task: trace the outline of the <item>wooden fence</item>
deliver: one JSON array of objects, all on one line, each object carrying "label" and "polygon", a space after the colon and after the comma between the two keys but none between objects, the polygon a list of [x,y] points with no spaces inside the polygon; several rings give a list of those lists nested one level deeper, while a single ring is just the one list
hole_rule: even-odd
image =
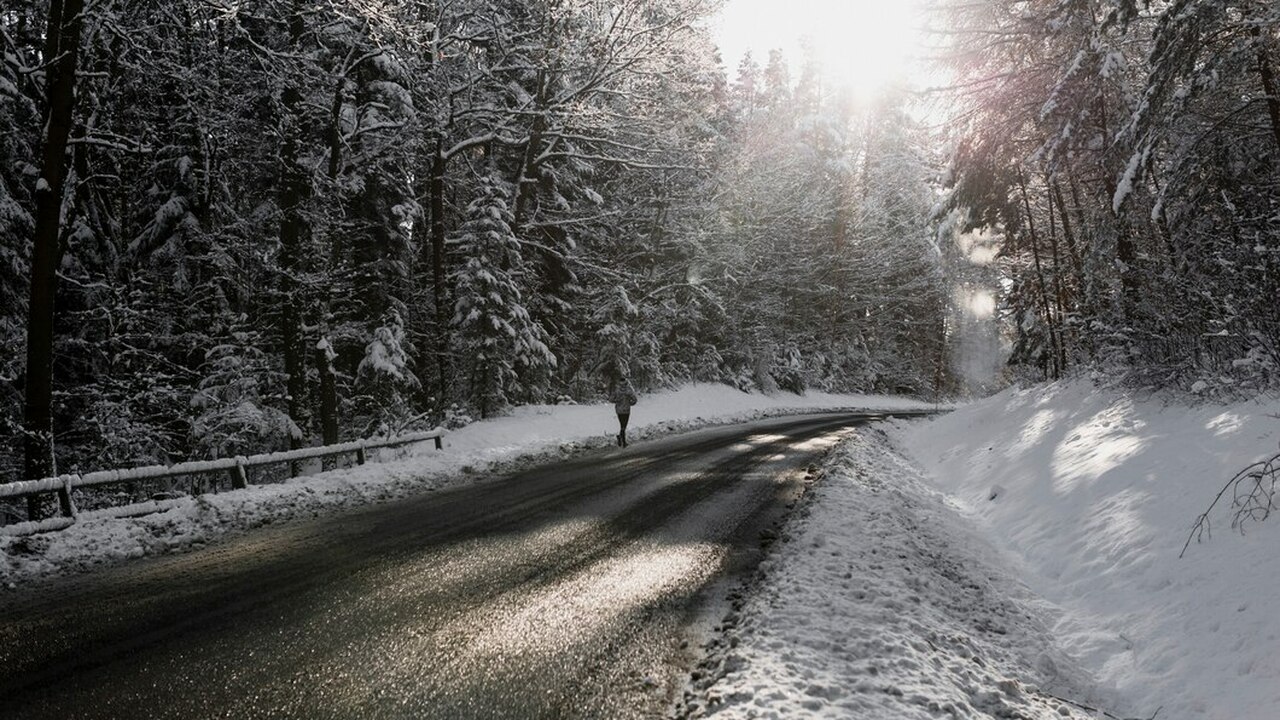
[{"label": "wooden fence", "polygon": [[[290,463],[311,459],[353,455],[358,464],[365,464],[369,450],[398,447],[434,439],[436,449],[442,449],[442,429],[377,440],[360,440],[346,443],[247,456],[93,472],[85,474],[69,474],[41,479],[0,484],[0,500],[53,493],[58,495],[61,516],[42,520],[35,519],[0,527],[0,535],[21,535],[62,529],[74,524],[78,513],[71,493],[72,489],[166,479],[212,473],[227,473],[232,489],[242,489],[250,484],[247,469],[252,467]],[[152,501],[107,510],[111,515],[119,517],[145,514],[165,509],[175,501]]]}]

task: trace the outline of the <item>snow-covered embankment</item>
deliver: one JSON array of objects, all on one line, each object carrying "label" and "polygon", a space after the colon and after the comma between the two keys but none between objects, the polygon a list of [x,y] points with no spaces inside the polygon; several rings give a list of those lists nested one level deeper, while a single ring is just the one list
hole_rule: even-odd
[{"label": "snow-covered embankment", "polygon": [[1275,453],[1280,432],[1280,402],[1189,406],[1150,399],[1136,400],[1083,383],[1064,383],[1043,388],[1008,391],[936,419],[902,424],[895,437],[926,469],[934,483],[1010,558],[1031,588],[1063,610],[1052,629],[1062,646],[1113,688],[1117,713],[1146,718],[1161,707],[1159,717],[1181,720],[1263,720],[1280,717],[1280,554],[1280,516],[1248,526],[1244,535],[1231,531],[1228,503],[1213,512],[1213,537],[1189,547],[1184,558],[1178,557],[1192,524],[1228,478],[1248,463]]},{"label": "snow-covered embankment", "polygon": [[881,430],[863,427],[833,453],[809,496],[747,593],[732,595],[733,604],[679,711],[692,718],[867,718],[871,719],[1092,717],[1075,704],[1095,700],[1088,692],[1094,683],[1055,647],[1047,622],[1052,612],[1006,568],[998,552],[930,486],[920,470],[893,448]]}]

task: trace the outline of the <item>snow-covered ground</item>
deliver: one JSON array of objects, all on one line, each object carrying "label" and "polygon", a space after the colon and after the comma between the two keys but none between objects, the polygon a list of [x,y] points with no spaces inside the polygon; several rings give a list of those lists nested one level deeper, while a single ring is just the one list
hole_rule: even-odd
[{"label": "snow-covered ground", "polygon": [[1280,401],[1194,405],[1132,397],[1074,382],[1003,393],[936,418],[895,423],[884,442],[865,429],[837,450],[806,509],[789,525],[789,537],[766,563],[755,591],[737,599],[690,694],[690,715],[721,717],[1095,717],[1194,720],[1271,720],[1280,714],[1280,516],[1249,525],[1244,536],[1231,529],[1230,495],[1211,516],[1214,533],[1179,556],[1193,524],[1228,479],[1248,463],[1274,455],[1280,435]]},{"label": "snow-covered ground", "polygon": [[1072,702],[1097,707],[1089,692],[1094,683],[1055,647],[1049,625],[1053,612],[1008,571],[998,552],[928,482],[919,470],[892,447],[882,431],[862,427],[832,454],[811,494],[748,594],[731,596],[733,604],[680,712],[691,717],[738,718],[867,718],[873,720],[951,717],[1094,718]]},{"label": "snow-covered ground", "polygon": [[1011,390],[936,419],[901,424],[895,438],[926,468],[936,486],[998,546],[1033,590],[1062,609],[1051,629],[1061,645],[1108,685],[1117,707],[1127,716],[1147,717],[1161,707],[1159,717],[1180,720],[1262,720],[1280,717],[1280,516],[1247,526],[1244,536],[1230,529],[1230,508],[1218,507],[1212,516],[1213,535],[1178,557],[1193,522],[1227,480],[1248,463],[1275,454],[1280,436],[1280,401],[1191,406],[1152,399],[1133,399],[1076,381],[1028,390]]},{"label": "snow-covered ground", "polygon": [[[341,507],[388,500],[468,481],[485,474],[612,444],[618,425],[610,404],[519,407],[509,416],[478,422],[446,435],[443,451],[436,451],[426,442],[391,460],[299,478],[285,483],[256,486],[240,491],[181,498],[162,512],[135,518],[115,518],[83,514],[75,525],[65,530],[20,538],[0,536],[0,588],[16,589],[31,579],[133,557],[174,552],[212,542],[223,535],[270,523],[320,515]],[[929,408],[933,406],[903,398],[815,393],[799,396],[782,393],[772,396],[744,393],[723,385],[698,384],[642,397],[633,412],[628,437],[637,440],[710,424],[736,422],[786,413],[842,408],[898,410]]]}]

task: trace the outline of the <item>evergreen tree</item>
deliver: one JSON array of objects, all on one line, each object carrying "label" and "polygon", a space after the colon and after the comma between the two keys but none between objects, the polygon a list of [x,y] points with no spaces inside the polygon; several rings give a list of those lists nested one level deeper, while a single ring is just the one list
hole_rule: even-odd
[{"label": "evergreen tree", "polygon": [[486,418],[514,399],[537,399],[547,372],[558,362],[546,345],[546,331],[529,315],[520,286],[525,270],[519,243],[511,228],[514,218],[508,206],[509,193],[499,180],[487,175],[482,180],[477,196],[467,208],[467,218],[450,241],[464,261],[453,276],[456,300],[452,324],[456,331],[456,354],[464,360],[466,367],[461,377],[466,399]]},{"label": "evergreen tree", "polygon": [[376,329],[359,366],[357,388],[361,393],[356,412],[370,416],[368,427],[382,434],[391,434],[392,429],[398,429],[411,415],[412,401],[417,382],[406,347],[404,326],[398,311],[392,309],[387,312],[382,322]]}]

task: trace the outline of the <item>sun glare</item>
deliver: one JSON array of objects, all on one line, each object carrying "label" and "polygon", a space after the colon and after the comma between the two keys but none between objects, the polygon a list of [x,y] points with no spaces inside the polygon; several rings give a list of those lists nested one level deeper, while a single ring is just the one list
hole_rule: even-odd
[{"label": "sun glare", "polygon": [[979,319],[985,319],[993,316],[995,309],[995,297],[991,292],[984,290],[973,290],[968,293],[967,302],[967,308],[972,317]]},{"label": "sun glare", "polygon": [[919,41],[919,0],[728,0],[712,26],[731,79],[744,52],[750,51],[763,66],[770,49],[782,49],[795,78],[803,62],[805,41],[809,42],[823,66],[827,81],[844,86],[860,99],[869,100],[896,81],[909,81],[918,74],[916,63]]}]

